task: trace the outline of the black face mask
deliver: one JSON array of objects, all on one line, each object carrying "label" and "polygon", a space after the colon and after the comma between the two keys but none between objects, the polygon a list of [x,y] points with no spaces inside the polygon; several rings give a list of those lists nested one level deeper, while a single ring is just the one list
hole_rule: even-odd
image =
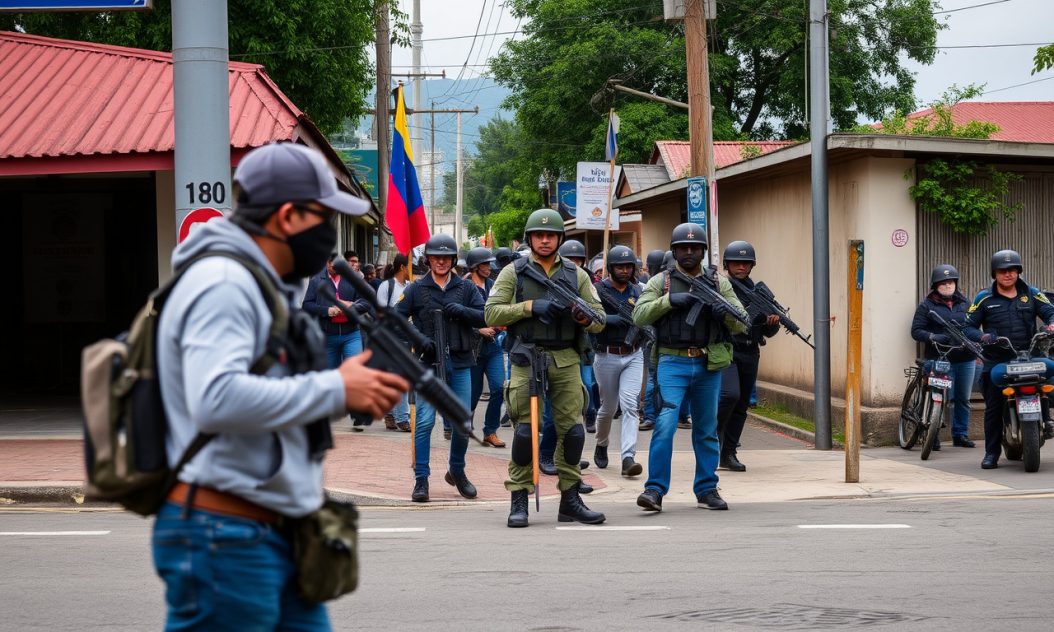
[{"label": "black face mask", "polygon": [[294,280],[309,277],[323,269],[337,242],[337,230],[330,222],[323,222],[308,229],[289,236],[286,241],[292,253],[294,264],[293,272],[284,280]]}]

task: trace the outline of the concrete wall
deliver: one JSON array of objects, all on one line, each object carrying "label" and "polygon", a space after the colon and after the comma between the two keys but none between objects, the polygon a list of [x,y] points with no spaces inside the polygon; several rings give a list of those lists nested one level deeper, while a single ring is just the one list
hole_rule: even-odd
[{"label": "concrete wall", "polygon": [[679,204],[666,204],[662,206],[656,206],[642,209],[642,220],[640,228],[640,235],[641,247],[639,251],[642,257],[652,250],[660,249],[665,251],[669,249],[670,236],[674,227],[681,223],[681,212]]},{"label": "concrete wall", "polygon": [[[910,320],[919,299],[915,285],[916,274],[915,204],[907,195],[908,182],[903,176],[913,160],[866,157],[830,166],[830,207],[832,390],[835,395],[844,395],[845,376],[847,268],[849,239],[865,240],[864,322],[862,402],[867,407],[899,406],[904,384],[902,369],[913,361],[916,349],[909,336]],[[807,335],[816,329],[812,312],[811,203],[809,171],[803,170],[775,177],[755,177],[739,182],[719,183],[719,229],[723,248],[731,240],[744,239],[756,245],[759,262],[753,276],[766,282]],[[781,334],[771,340],[763,353],[759,379],[812,391],[813,351],[794,337]],[[900,227],[908,231],[910,238],[906,247],[898,248],[891,243],[892,232]]]}]

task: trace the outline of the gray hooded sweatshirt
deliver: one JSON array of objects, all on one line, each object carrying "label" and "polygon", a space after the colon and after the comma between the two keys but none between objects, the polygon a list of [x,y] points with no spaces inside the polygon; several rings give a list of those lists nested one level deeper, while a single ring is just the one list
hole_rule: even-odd
[{"label": "gray hooded sweatshirt", "polygon": [[[175,286],[161,314],[157,344],[160,384],[170,427],[166,442],[168,461],[175,464],[198,432],[219,433],[181,472],[179,480],[230,493],[287,516],[298,517],[316,510],[322,504],[322,462],[309,460],[305,425],[321,418],[331,418],[346,413],[343,382],[337,370],[291,375],[287,366],[276,363],[265,376],[249,374],[249,368],[263,353],[272,319],[259,286],[245,266],[226,258],[213,256],[193,264]],[[260,263],[292,306],[297,288],[281,282],[263,253],[247,233],[223,218],[204,224],[173,252],[173,270],[181,270],[191,258],[205,251],[232,251]]]}]

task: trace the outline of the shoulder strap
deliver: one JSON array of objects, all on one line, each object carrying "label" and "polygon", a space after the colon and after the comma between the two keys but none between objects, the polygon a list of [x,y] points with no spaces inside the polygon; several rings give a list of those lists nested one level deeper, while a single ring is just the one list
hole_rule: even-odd
[{"label": "shoulder strap", "polygon": [[394,291],[394,287],[395,281],[394,277],[390,277],[387,281],[387,287],[386,308],[391,308]]}]

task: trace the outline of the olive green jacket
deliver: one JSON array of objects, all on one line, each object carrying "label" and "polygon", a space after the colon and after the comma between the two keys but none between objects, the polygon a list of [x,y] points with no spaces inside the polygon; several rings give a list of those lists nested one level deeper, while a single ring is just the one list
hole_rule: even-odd
[{"label": "olive green jacket", "polygon": [[[516,273],[512,262],[503,268],[493,286],[485,305],[484,316],[488,326],[509,326],[525,318],[532,318],[532,300],[516,302]],[[580,297],[599,313],[604,313],[604,309],[588,275],[582,268],[577,268],[578,293]],[[569,348],[551,351],[557,366],[562,367],[580,362],[577,349]],[[561,256],[557,255],[548,272],[550,278],[555,275],[561,264]],[[584,329],[589,333],[596,333],[604,329],[602,324],[591,323]],[[533,263],[538,261],[533,253],[528,256]]]}]

